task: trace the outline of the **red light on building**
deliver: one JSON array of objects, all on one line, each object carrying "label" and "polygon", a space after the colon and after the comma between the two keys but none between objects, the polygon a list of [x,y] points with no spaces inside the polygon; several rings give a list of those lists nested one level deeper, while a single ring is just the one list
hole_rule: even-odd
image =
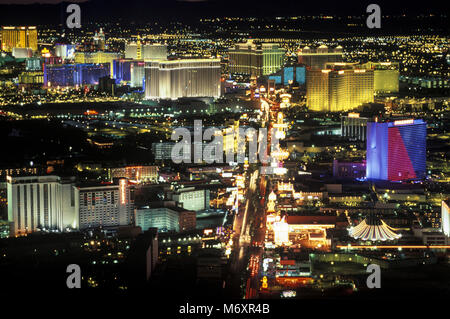
[{"label": "red light on building", "polygon": [[277,277],[276,280],[277,283],[284,286],[289,287],[295,288],[313,283],[313,279],[309,277]]},{"label": "red light on building", "polygon": [[98,112],[95,110],[86,110],[88,111],[84,112],[84,115],[98,115]]},{"label": "red light on building", "polygon": [[295,264],[295,260],[280,260],[280,264],[283,265],[291,265],[295,266],[296,262]]}]

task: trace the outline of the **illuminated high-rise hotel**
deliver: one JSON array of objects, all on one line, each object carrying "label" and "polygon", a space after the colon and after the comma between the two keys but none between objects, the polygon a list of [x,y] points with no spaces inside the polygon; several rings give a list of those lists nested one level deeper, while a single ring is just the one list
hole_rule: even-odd
[{"label": "illuminated high-rise hotel", "polygon": [[142,60],[133,60],[130,67],[131,79],[131,87],[142,87],[144,86],[145,70],[145,62]]},{"label": "illuminated high-rise hotel", "polygon": [[220,59],[187,59],[185,60],[161,61],[150,61],[146,62],[145,71],[145,97],[149,99],[177,99],[183,97],[210,97],[219,98],[221,91],[221,85],[220,80],[221,74],[220,63]]},{"label": "illuminated high-rise hotel", "polygon": [[96,51],[98,52],[76,52],[75,55],[75,63],[86,63],[95,64],[108,63],[112,64],[113,60],[122,58],[120,53],[112,52]]},{"label": "illuminated high-rise hotel", "polygon": [[37,43],[37,31],[36,27],[32,26],[25,27],[17,27],[3,26],[0,31],[1,45],[1,50],[8,52],[12,52],[13,48],[30,48],[34,51],[37,51],[38,48]]},{"label": "illuminated high-rise hotel", "polygon": [[426,135],[427,127],[426,123],[422,120],[407,119],[381,123],[375,122],[367,122],[367,158],[366,175],[367,179],[380,180],[399,181],[415,179],[423,179],[426,175]]},{"label": "illuminated high-rise hotel", "polygon": [[57,176],[34,176],[32,177],[8,177],[7,182],[8,206],[8,220],[13,224],[9,235],[14,236],[25,235],[36,231],[40,229],[55,230],[63,231],[66,228],[78,228],[78,220],[75,208],[75,195],[73,187],[74,183],[74,179],[63,179]]},{"label": "illuminated high-rise hotel", "polygon": [[317,49],[313,49],[307,46],[299,50],[298,55],[298,62],[301,64],[305,64],[307,68],[314,69],[324,69],[327,63],[334,63],[343,61],[343,48],[340,46],[336,47],[334,50],[330,49],[325,45],[320,45]]},{"label": "illuminated high-rise hotel", "polygon": [[134,202],[131,195],[131,190],[127,179],[119,179],[117,183],[104,185],[80,186],[75,187],[75,209],[79,218],[79,229],[84,229],[100,227],[111,227],[126,226],[131,224],[133,219],[134,206]]},{"label": "illuminated high-rise hotel", "polygon": [[116,59],[118,60],[113,60],[112,65],[113,74],[112,72],[112,78],[116,79],[116,83],[122,83],[120,82],[130,83],[131,79],[131,65],[134,61],[130,59]]},{"label": "illuminated high-rise hotel", "polygon": [[268,75],[276,72],[282,67],[284,62],[285,52],[283,48],[280,48],[278,44],[264,43],[262,45],[262,53],[263,57],[262,62],[262,75]]},{"label": "illuminated high-rise hotel", "polygon": [[168,55],[167,50],[167,46],[163,44],[141,44],[139,40],[137,43],[132,43],[126,44],[125,53],[125,58],[130,59],[141,59],[152,60],[150,59],[166,60]]},{"label": "illuminated high-rise hotel", "polygon": [[262,75],[262,53],[256,44],[249,40],[247,43],[241,44],[236,44],[235,47],[229,49],[229,69],[231,73],[245,74],[247,75],[258,76]]},{"label": "illuminated high-rise hotel", "polygon": [[70,60],[75,58],[75,45],[69,44],[55,44],[55,53],[57,57],[60,57],[64,60]]},{"label": "illuminated high-rise hotel", "polygon": [[326,69],[307,69],[306,76],[306,89],[307,105],[310,111],[336,112],[352,110],[365,103],[369,103],[374,101],[374,71],[370,69],[366,69],[358,68],[356,64],[338,63],[333,64],[328,64]]},{"label": "illuminated high-rise hotel", "polygon": [[88,185],[75,186],[75,177],[64,178],[56,176],[34,176],[30,177],[7,177],[8,219],[11,223],[10,236],[21,236],[40,231],[61,231],[91,228],[102,226],[124,226],[132,224],[134,205],[129,184],[127,179],[119,179],[117,183],[103,185]]},{"label": "illuminated high-rise hotel", "polygon": [[229,63],[230,72],[234,74],[242,74],[254,76],[268,75],[277,72],[282,67],[284,62],[285,52],[283,48],[280,48],[278,44],[264,43],[260,45],[256,44],[251,40],[247,41],[249,42],[237,44],[233,47],[229,49],[229,55],[230,65]]},{"label": "illuminated high-rise hotel", "polygon": [[399,93],[399,62],[369,62],[363,65],[367,69],[374,69],[374,89],[375,93]]},{"label": "illuminated high-rise hotel", "polygon": [[75,52],[75,64],[104,64],[108,63],[110,67],[110,75],[114,74],[113,61],[117,59],[121,59],[122,57],[121,53],[113,52],[98,51],[96,52]]}]

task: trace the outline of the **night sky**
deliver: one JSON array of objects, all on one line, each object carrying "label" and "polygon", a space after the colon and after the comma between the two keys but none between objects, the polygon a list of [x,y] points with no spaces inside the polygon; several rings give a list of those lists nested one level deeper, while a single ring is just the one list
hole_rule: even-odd
[{"label": "night sky", "polygon": [[62,0],[0,0],[0,20],[4,24],[57,24],[64,20],[65,9],[67,3],[81,2],[82,16],[85,21],[98,21],[103,20],[114,21],[119,20],[130,23],[142,21],[156,20],[165,21],[194,20],[200,18],[229,16],[246,17],[267,17],[313,15],[360,16],[366,15],[366,9],[369,4],[375,3],[380,5],[382,15],[394,15],[405,14],[412,17],[418,14],[428,14],[432,13],[439,15],[449,12],[447,3],[437,0],[426,0],[426,5],[418,6],[409,0],[359,0],[353,1],[321,0],[317,1],[311,0],[87,0],[64,1],[66,4],[61,4]]},{"label": "night sky", "polygon": [[[64,1],[58,0],[0,0],[0,4],[26,4],[41,3],[54,4],[59,3]],[[66,2],[76,3],[77,2],[84,2],[89,0],[71,0]]]},{"label": "night sky", "polygon": [[154,6],[158,7],[165,6],[176,6],[181,3],[214,7],[222,7],[225,9],[232,7],[236,12],[243,8],[251,8],[255,11],[259,11],[263,9],[270,11],[274,10],[279,11],[283,9],[287,12],[293,8],[302,9],[306,11],[314,10],[318,12],[323,11],[340,13],[346,11],[351,12],[361,7],[367,7],[368,4],[374,3],[379,4],[384,11],[392,13],[397,12],[423,12],[439,10],[439,12],[445,12],[444,8],[447,6],[444,1],[438,0],[429,0],[425,1],[419,6],[408,0],[399,0],[395,1],[389,0],[360,0],[350,1],[322,0],[318,1],[292,0],[216,0],[143,0],[139,1],[133,0],[111,0],[107,1],[101,0],[71,0],[67,1],[55,0],[0,0],[0,4],[34,4],[38,3],[45,4],[57,4],[63,2],[69,3],[82,2],[105,2],[115,6],[119,3],[126,4],[132,2],[138,2],[145,7]]}]

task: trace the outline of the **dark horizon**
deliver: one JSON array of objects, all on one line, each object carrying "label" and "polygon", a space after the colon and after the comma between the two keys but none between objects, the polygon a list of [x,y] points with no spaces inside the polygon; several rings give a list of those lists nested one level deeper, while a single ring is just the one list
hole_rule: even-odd
[{"label": "dark horizon", "polygon": [[[96,9],[95,14],[101,13],[101,20],[106,15],[113,16],[130,17],[130,14],[151,18],[157,15],[176,17],[197,17],[242,16],[273,17],[280,15],[288,16],[315,15],[335,15],[339,16],[358,15],[365,15],[367,6],[375,1],[368,0],[362,1],[351,1],[339,2],[327,0],[312,2],[281,0],[277,1],[257,0],[240,1],[236,0],[223,1],[219,0],[151,0],[147,1],[135,0],[81,0],[71,1],[49,0],[38,1],[34,0],[0,1],[0,18],[4,16],[8,10],[24,10],[23,14],[28,14],[29,9],[46,10],[52,10],[68,3],[80,3],[82,9],[90,10]],[[427,1],[426,7],[412,6],[410,1],[394,1],[380,0],[375,3],[381,6],[382,15],[439,14],[444,14],[449,10],[444,10],[442,2],[438,1]],[[16,17],[20,17],[19,11],[18,13]],[[93,16],[89,11],[88,15]]]},{"label": "dark horizon", "polygon": [[[331,33],[342,32],[354,32],[355,28],[349,29],[346,24],[360,23],[367,16],[366,7],[374,1],[357,2],[353,1],[339,2],[326,0],[319,2],[308,2],[281,0],[276,2],[263,0],[259,1],[253,0],[245,1],[231,0],[227,1],[215,0],[200,1],[184,0],[152,0],[148,1],[132,0],[89,0],[80,4],[82,15],[82,25],[87,26],[93,23],[113,23],[118,22],[122,25],[134,25],[158,22],[160,26],[172,27],[172,23],[185,23],[195,28],[199,24],[200,19],[209,18],[234,17],[253,17],[261,19],[274,19],[278,17],[301,16],[315,16],[324,15],[337,17],[337,19],[323,19],[319,21],[315,19],[290,21],[289,24],[308,32],[315,31]],[[380,6],[384,19],[382,28],[378,30],[370,30],[366,28],[360,28],[359,32],[374,34],[406,34],[416,32],[420,30],[430,33],[448,34],[449,28],[446,14],[447,10],[443,10],[442,4],[436,1],[427,2],[427,8],[412,6],[406,1],[395,2],[382,0],[377,2]],[[67,2],[55,1],[43,4],[0,4],[0,20],[2,25],[38,25],[57,26],[65,23]],[[241,26],[245,29],[248,24],[243,22]],[[264,30],[272,33],[277,30]]]}]

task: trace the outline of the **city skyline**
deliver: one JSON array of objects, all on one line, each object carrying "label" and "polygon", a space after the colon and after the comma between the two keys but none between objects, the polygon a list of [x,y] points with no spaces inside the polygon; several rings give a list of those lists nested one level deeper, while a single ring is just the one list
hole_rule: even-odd
[{"label": "city skyline", "polygon": [[39,306],[52,312],[62,297],[62,307],[83,308],[88,303],[102,310],[148,306],[149,315],[160,309],[167,318],[245,317],[278,318],[295,315],[357,314],[374,304],[395,304],[394,311],[432,309],[449,297],[450,223],[450,151],[450,39],[445,6],[432,1],[423,8],[405,2],[380,1],[375,7],[369,2],[240,1],[198,0],[143,1],[91,0],[80,3],[81,13],[65,11],[70,3],[51,0],[24,4],[0,2],[0,138],[2,149],[0,166],[0,295],[27,301],[47,300]]}]

